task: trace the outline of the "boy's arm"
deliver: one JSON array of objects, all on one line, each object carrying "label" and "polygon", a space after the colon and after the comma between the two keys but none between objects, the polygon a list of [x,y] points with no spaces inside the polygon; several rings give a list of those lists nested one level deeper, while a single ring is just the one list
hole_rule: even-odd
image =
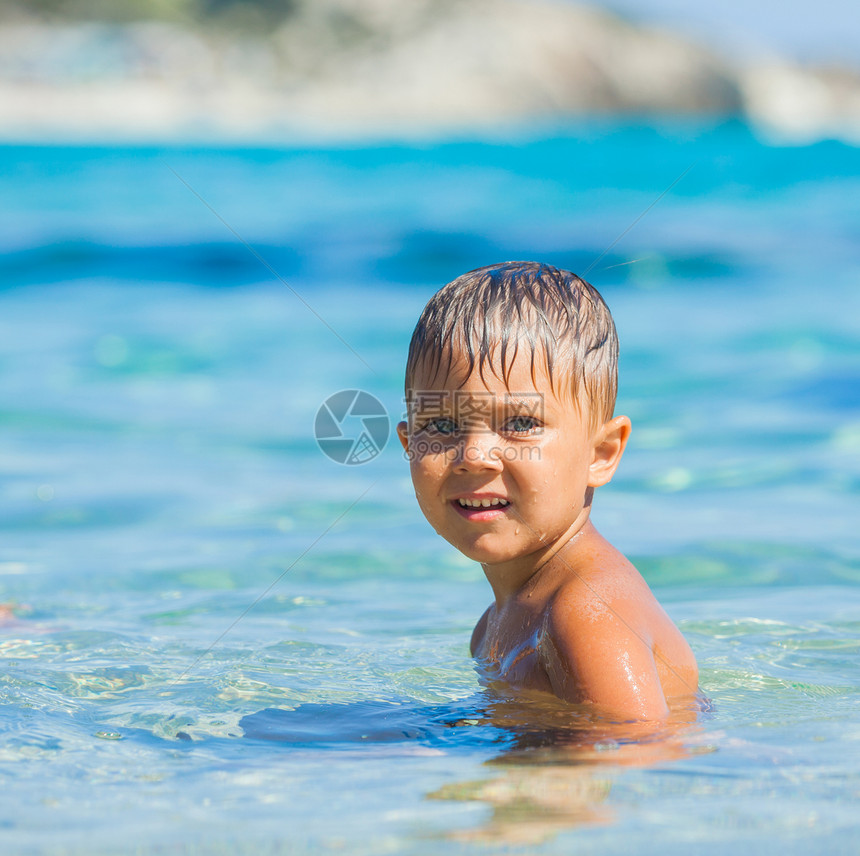
[{"label": "boy's arm", "polygon": [[656,721],[665,719],[669,712],[655,662],[650,639],[620,612],[611,605],[591,597],[585,605],[579,599],[562,597],[552,608],[548,624],[547,672],[555,694],[571,702],[590,702],[613,714],[628,719]]}]

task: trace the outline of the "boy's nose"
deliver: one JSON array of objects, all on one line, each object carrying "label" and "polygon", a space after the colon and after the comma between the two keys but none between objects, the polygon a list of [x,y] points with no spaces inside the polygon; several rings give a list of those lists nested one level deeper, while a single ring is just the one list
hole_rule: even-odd
[{"label": "boy's nose", "polygon": [[478,471],[488,469],[501,469],[502,465],[501,456],[501,451],[495,441],[495,435],[490,431],[472,430],[463,435],[457,447],[457,456],[455,460],[455,468],[464,471]]}]

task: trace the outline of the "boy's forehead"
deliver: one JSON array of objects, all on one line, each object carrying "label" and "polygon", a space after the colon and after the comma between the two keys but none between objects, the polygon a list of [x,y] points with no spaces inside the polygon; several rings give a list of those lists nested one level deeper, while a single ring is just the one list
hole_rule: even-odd
[{"label": "boy's forehead", "polygon": [[498,348],[493,351],[482,367],[477,353],[470,372],[468,358],[462,349],[451,348],[449,364],[447,353],[436,361],[426,354],[417,361],[409,384],[408,397],[411,411],[449,411],[472,410],[476,407],[486,409],[490,401],[493,409],[501,406],[536,415],[539,408],[542,412],[572,410],[580,417],[591,410],[590,404],[579,385],[564,382],[556,369],[554,377],[550,375],[546,355],[540,350],[535,351],[532,363],[532,347],[527,343],[522,343],[512,360],[509,352],[503,367]]},{"label": "boy's forehead", "polygon": [[550,393],[553,387],[547,363],[546,355],[539,350],[534,353],[529,345],[520,343],[520,347],[508,349],[503,362],[500,347],[494,347],[488,356],[483,359],[476,353],[471,365],[468,357],[463,348],[452,346],[450,351],[434,360],[429,354],[423,355],[416,364],[410,384],[413,389],[458,390],[483,390],[490,393],[509,394],[518,392],[531,393]]},{"label": "boy's forehead", "polygon": [[513,410],[534,415],[543,414],[546,396],[538,391],[514,391],[500,393],[493,391],[479,389],[447,388],[434,389],[413,389],[409,398],[410,409],[417,412],[433,411],[443,413],[492,412]]}]

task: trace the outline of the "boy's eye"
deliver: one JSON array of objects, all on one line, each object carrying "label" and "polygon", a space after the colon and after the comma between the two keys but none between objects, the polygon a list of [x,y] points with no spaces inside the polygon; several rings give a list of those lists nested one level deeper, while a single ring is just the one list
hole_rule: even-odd
[{"label": "boy's eye", "polygon": [[424,429],[431,432],[448,436],[452,434],[456,431],[456,426],[453,420],[443,417],[430,420],[424,425]]},{"label": "boy's eye", "polygon": [[539,423],[534,417],[522,415],[513,417],[506,423],[505,427],[508,432],[519,434],[531,433],[535,431],[539,428]]}]

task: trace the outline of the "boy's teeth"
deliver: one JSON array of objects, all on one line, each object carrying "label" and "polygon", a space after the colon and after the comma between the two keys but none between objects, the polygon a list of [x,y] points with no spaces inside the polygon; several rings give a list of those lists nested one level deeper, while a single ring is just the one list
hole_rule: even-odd
[{"label": "boy's teeth", "polygon": [[505,506],[510,503],[506,500],[494,497],[495,498],[475,499],[459,499],[458,501],[461,507],[474,507],[472,508],[482,507]]}]

